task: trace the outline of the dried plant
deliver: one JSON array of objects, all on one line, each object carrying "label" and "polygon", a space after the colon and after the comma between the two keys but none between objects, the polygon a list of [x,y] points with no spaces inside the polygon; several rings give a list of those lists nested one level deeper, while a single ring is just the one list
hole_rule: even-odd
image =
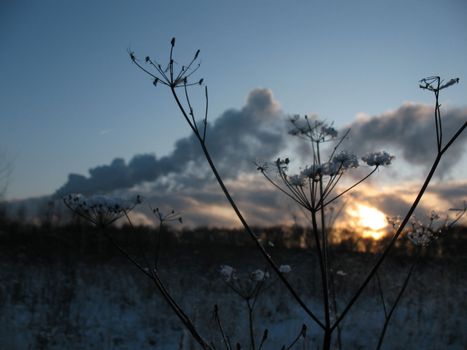
[{"label": "dried plant", "polygon": [[[255,271],[248,287],[235,278],[233,267],[223,266],[224,279],[231,289],[245,300],[249,312],[250,348],[256,350],[253,316],[254,308],[269,272],[274,273],[314,324],[322,330],[322,349],[331,349],[334,331],[338,330],[348,313],[373,279],[397,241],[404,231],[427,188],[443,156],[461,134],[467,126],[467,121],[445,143],[439,100],[440,91],[457,83],[459,79],[452,79],[445,83],[438,77],[431,77],[420,80],[420,87],[435,93],[435,121],[437,150],[431,167],[416,197],[404,216],[396,226],[392,237],[375,263],[340,313],[331,298],[332,291],[333,271],[329,257],[329,232],[326,222],[325,208],[363,182],[382,166],[390,165],[394,157],[385,151],[373,152],[362,157],[363,164],[370,167],[366,175],[344,190],[337,192],[337,185],[344,175],[361,164],[357,156],[339,149],[343,141],[348,135],[348,131],[339,139],[337,131],[334,127],[316,119],[295,117],[290,120],[292,127],[290,133],[307,141],[311,147],[310,163],[305,165],[298,174],[289,174],[290,159],[277,159],[272,165],[266,164],[257,165],[257,169],[275,188],[302,208],[307,214],[311,224],[310,235],[314,238],[317,257],[319,262],[322,290],[323,317],[311,309],[288,280],[285,269],[276,262],[248,223],[230,193],[219,173],[206,144],[208,116],[208,89],[204,86],[205,104],[201,121],[198,120],[190,99],[190,89],[204,84],[204,79],[195,79],[194,75],[199,69],[199,49],[187,65],[179,65],[174,59],[175,37],[170,42],[169,62],[163,64],[150,56],[140,61],[133,52],[129,52],[131,61],[152,79],[154,86],[162,86],[169,89],[180,112],[199,142],[200,147],[223,193],[248,234],[267,263],[267,269]],[[156,248],[154,267],[148,270],[125,252],[119,245],[113,242],[118,249],[149,278],[154,282],[166,301],[200,346],[204,349],[216,349],[215,345],[205,340],[196,329],[194,324],[175,301],[159,277],[157,260],[161,240]],[[388,313],[384,302],[386,321],[378,343],[382,343],[387,325],[406,287],[413,269],[414,264],[411,268],[397,300]],[[234,349],[221,323],[217,306],[213,311],[223,340],[223,347],[228,350]],[[321,144],[334,141],[335,146],[330,156],[324,159]],[[298,335],[286,349],[291,349],[306,332],[305,324]],[[86,218],[94,218],[93,223],[100,222],[100,213],[97,218],[88,211],[81,211],[81,215]],[[412,234],[412,239],[421,242],[431,229],[418,236]],[[268,336],[266,329],[257,349],[261,349]],[[166,218],[157,210],[154,212],[162,224]],[[122,212],[110,213],[119,216]],[[105,221],[112,222],[112,216]],[[240,349],[241,345],[237,343],[236,348]],[[275,175],[269,171],[274,168]],[[69,205],[72,210],[79,210]]]}]

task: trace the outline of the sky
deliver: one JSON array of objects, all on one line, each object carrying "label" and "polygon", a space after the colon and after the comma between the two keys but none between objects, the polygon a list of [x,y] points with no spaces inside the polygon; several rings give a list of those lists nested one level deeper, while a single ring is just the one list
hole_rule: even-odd
[{"label": "sky", "polygon": [[[177,157],[189,153],[194,160],[199,155],[190,151],[190,133],[167,90],[153,87],[150,80],[130,62],[127,51],[132,49],[138,57],[152,56],[164,61],[167,57],[171,38],[177,37],[176,58],[185,63],[199,48],[202,65],[198,73],[209,88],[209,119],[222,142],[215,146],[236,159],[240,154],[228,150],[244,148],[246,156],[240,169],[245,171],[255,152],[261,157],[274,157],[291,142],[272,132],[264,132],[256,150],[251,149],[251,144],[225,140],[239,138],[235,131],[247,133],[253,139],[272,121],[257,118],[252,129],[242,117],[253,116],[258,96],[273,108],[274,120],[293,114],[315,114],[341,128],[354,125],[359,140],[365,136],[371,141],[354,143],[355,149],[363,144],[376,147],[375,142],[386,134],[401,135],[406,127],[387,124],[377,138],[368,135],[374,125],[365,128],[364,121],[373,118],[400,119],[393,113],[400,111],[410,120],[433,104],[432,95],[418,88],[418,80],[429,75],[439,75],[447,79],[459,77],[461,82],[442,94],[442,111],[452,111],[453,120],[464,121],[467,104],[467,4],[463,1],[264,1],[59,1],[6,1],[0,3],[0,124],[0,153],[12,162],[13,168],[6,195],[7,199],[21,199],[52,194],[70,184],[69,173],[91,178],[90,169],[101,169],[101,178],[117,174],[110,165],[124,167],[134,165],[159,167],[158,160],[189,162],[189,158]],[[415,132],[399,143],[387,137],[385,144],[401,152],[400,163],[407,170],[389,172],[391,178],[397,172],[405,182],[411,180],[423,170],[423,144],[416,155],[410,155],[412,137],[425,137]],[[461,143],[443,176],[446,181],[464,181],[467,168]],[[179,175],[178,183],[193,177],[182,163],[170,168]],[[155,179],[140,173],[138,185]],[[234,124],[235,115],[245,123],[241,126]],[[228,164],[228,158],[219,157],[219,162]],[[154,173],[162,170],[149,168]]]}]

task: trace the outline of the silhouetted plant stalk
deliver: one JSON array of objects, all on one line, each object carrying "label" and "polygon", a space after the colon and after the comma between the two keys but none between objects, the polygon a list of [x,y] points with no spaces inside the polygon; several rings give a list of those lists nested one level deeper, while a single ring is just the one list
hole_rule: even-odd
[{"label": "silhouetted plant stalk", "polygon": [[235,270],[229,266],[225,265],[221,267],[221,273],[226,284],[232,290],[244,301],[248,312],[248,327],[249,331],[250,347],[252,350],[256,350],[256,345],[254,325],[254,310],[259,296],[269,276],[269,272],[266,270],[261,270],[259,269],[252,272],[250,274],[247,278],[240,279]]},{"label": "silhouetted plant stalk", "polygon": [[[196,85],[202,85],[204,80],[202,78],[195,83],[188,82],[188,78],[199,68],[199,64],[193,68],[193,64],[197,59],[200,51],[198,50],[189,64],[181,67],[178,73],[175,72],[175,62],[173,59],[173,50],[175,43],[175,39],[172,39],[169,59],[169,63],[164,68],[156,61],[148,56],[144,60],[157,71],[153,73],[144,68],[133,52],[129,52],[130,58],[138,67],[153,78],[153,85],[161,83],[169,88],[182,115],[190,127],[198,141],[212,171],[226,198],[236,214],[248,234],[255,243],[257,248],[270,265],[273,271],[277,274],[294,298],[304,310],[320,327],[324,329],[324,325],[314,313],[307,306],[287,280],[285,276],[279,271],[279,267],[274,261],[270,255],[263,246],[258,237],[250,227],[230,194],[213,161],[206,145],[207,129],[208,105],[208,90],[205,86],[205,95],[206,105],[203,123],[203,128],[200,128],[196,120],[195,113],[191,105],[187,88]],[[177,91],[180,87],[183,89],[186,101],[186,108],[182,103]]]},{"label": "silhouetted plant stalk", "polygon": [[160,250],[160,236],[165,222],[172,221],[181,221],[181,217],[173,211],[167,215],[162,214],[157,208],[153,210],[160,223],[159,237],[155,241],[155,254],[154,265],[152,268],[143,249],[140,247],[140,254],[144,261],[146,266],[142,265],[107,232],[106,228],[120,218],[126,218],[130,227],[134,230],[133,224],[128,214],[134,207],[142,202],[142,198],[138,195],[135,200],[125,200],[116,197],[102,196],[94,196],[87,198],[78,194],[70,194],[63,197],[63,201],[66,206],[76,214],[94,225],[111,243],[120,253],[142,273],[153,282],[166,302],[182,323],[202,348],[206,350],[215,350],[212,346],[204,340],[189,317],[175,300],[160,277],[157,264]]},{"label": "silhouetted plant stalk", "polygon": [[[307,314],[323,331],[323,349],[330,349],[333,331],[337,328],[375,275],[409,221],[425,192],[443,156],[461,134],[467,126],[466,121],[447,142],[443,145],[443,131],[439,100],[439,91],[457,83],[459,79],[452,79],[445,83],[438,77],[431,77],[420,80],[420,88],[435,92],[435,120],[437,152],[430,170],[414,201],[387,246],[341,313],[331,321],[331,304],[329,300],[330,287],[329,282],[331,271],[328,255],[328,231],[325,224],[325,208],[369,178],[381,166],[389,165],[394,157],[385,152],[377,152],[366,155],[361,159],[372,168],[364,177],[335,195],[336,186],[346,172],[359,165],[357,157],[351,153],[337,151],[343,140],[348,134],[348,130],[341,139],[337,139],[337,132],[333,127],[317,120],[295,117],[290,120],[293,126],[291,133],[310,142],[312,153],[312,163],[298,174],[290,176],[288,173],[289,159],[277,159],[274,166],[278,176],[277,181],[268,172],[268,165],[258,165],[258,169],[273,186],[309,213],[310,220],[312,225],[311,234],[314,238],[320,270],[323,299],[324,321],[320,320],[301,298],[286,278],[249,225],[236,204],[218,172],[206,144],[208,109],[208,90],[205,86],[205,108],[201,127],[198,123],[190,100],[189,87],[203,84],[203,79],[192,81],[191,77],[199,69],[199,49],[188,65],[179,67],[173,59],[175,37],[171,41],[169,62],[163,66],[152,58],[146,56],[145,61],[149,68],[145,68],[132,52],[128,52],[132,62],[152,78],[155,86],[159,84],[168,87],[182,115],[198,140],[205,157],[226,198],[248,234],[255,243],[257,248],[294,298]],[[338,140],[327,162],[322,161],[321,156],[320,144],[334,140]],[[254,348],[255,344],[252,340],[250,347]]]},{"label": "silhouetted plant stalk", "polygon": [[458,79],[452,79],[447,83],[442,86],[440,77],[435,77],[435,81],[438,86],[438,81],[441,86],[436,88],[426,79],[432,79],[433,77],[421,80],[420,82],[426,85],[420,85],[420,87],[434,92],[436,97],[435,114],[435,124],[438,123],[437,142],[438,146],[438,150],[429,172],[413,203],[402,221],[400,225],[376,263],[358,289],[332,327],[334,329],[344,318],[373,277],[393,247],[409,221],[425,192],[438,166],[441,159],[446,152],[467,127],[467,121],[462,125],[459,128],[444,146],[441,144],[442,138],[442,128],[438,112],[440,108],[438,99],[440,90],[445,88],[458,82]]},{"label": "silhouetted plant stalk", "polygon": [[155,244],[154,265],[154,269],[157,270],[158,268],[158,263],[160,256],[160,252],[162,244],[162,236],[165,231],[165,223],[169,222],[173,222],[175,221],[181,223],[183,222],[183,220],[179,213],[177,213],[173,210],[167,214],[162,213],[158,208],[153,209],[150,205],[149,207],[153,213],[157,218],[159,222],[159,230],[155,232]]},{"label": "silhouetted plant stalk", "polygon": [[[384,313],[384,322],[378,341],[377,350],[381,349],[389,323],[407,287],[415,268],[419,262],[423,247],[427,247],[434,241],[444,234],[448,233],[453,227],[464,215],[467,209],[467,203],[464,202],[464,208],[452,208],[449,210],[456,212],[455,218],[449,222],[449,218],[446,218],[444,223],[441,227],[435,228],[434,225],[440,217],[437,213],[432,212],[430,216],[428,225],[426,225],[422,222],[414,217],[412,219],[411,226],[407,232],[407,236],[417,248],[416,254],[400,289],[389,311],[387,311],[384,292],[378,273],[376,275],[378,291],[379,291]],[[398,224],[398,218],[389,220],[393,227]]]},{"label": "silhouetted plant stalk", "polygon": [[330,199],[326,199],[335,191],[336,186],[346,172],[359,166],[358,158],[349,152],[336,152],[348,134],[348,130],[338,141],[327,161],[322,161],[320,145],[325,142],[330,142],[337,138],[338,132],[331,126],[317,120],[311,120],[306,116],[302,119],[296,116],[290,119],[293,128],[288,133],[304,139],[310,143],[312,158],[312,163],[304,168],[299,174],[288,175],[290,159],[276,159],[275,166],[278,176],[277,182],[268,174],[266,166],[258,166],[258,169],[272,185],[293,200],[300,206],[309,213],[311,224],[311,234],[314,238],[320,270],[323,301],[324,327],[323,348],[329,348],[331,344],[331,310],[336,308],[330,303],[330,287],[331,271],[328,252],[329,248],[328,240],[329,240],[325,217],[325,207],[335,201],[367,179],[381,166],[389,165],[394,157],[385,152],[377,152],[366,155],[362,159],[366,164],[374,168],[362,178]]},{"label": "silhouetted plant stalk", "polygon": [[[270,273],[266,270],[257,269],[246,275],[239,275],[235,269],[228,265],[222,265],[220,271],[223,280],[230,289],[245,302],[248,318],[249,348],[253,350],[260,350],[266,342],[268,338],[269,330],[265,329],[258,347],[255,333],[254,311],[260,296],[263,292],[272,286],[272,281],[270,281]],[[230,338],[226,335],[219,316],[217,304],[214,308],[214,316],[224,343],[227,350],[231,349]],[[291,267],[288,265],[281,265],[279,269],[281,273],[286,274],[291,272]],[[296,339],[291,342],[290,350],[300,337],[300,333]]]},{"label": "silhouetted plant stalk", "polygon": [[226,334],[219,315],[218,305],[216,304],[215,303],[214,310],[214,317],[220,333],[222,337],[223,342],[226,349],[227,350],[231,350],[233,349],[229,338]]}]

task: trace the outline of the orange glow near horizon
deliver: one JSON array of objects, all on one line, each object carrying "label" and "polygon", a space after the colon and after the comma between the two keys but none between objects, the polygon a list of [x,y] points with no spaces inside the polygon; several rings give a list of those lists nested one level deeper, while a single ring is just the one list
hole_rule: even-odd
[{"label": "orange glow near horizon", "polygon": [[367,238],[371,238],[377,240],[382,239],[386,232],[387,222],[385,214],[379,210],[373,207],[368,206],[363,204],[357,203],[353,207],[348,209],[347,213],[352,221],[352,226],[358,229],[361,233],[362,237]]}]

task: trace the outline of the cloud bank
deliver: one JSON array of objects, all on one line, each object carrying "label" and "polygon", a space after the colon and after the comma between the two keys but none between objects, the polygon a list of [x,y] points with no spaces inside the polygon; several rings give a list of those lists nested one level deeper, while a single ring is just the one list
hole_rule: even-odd
[{"label": "cloud bank", "polygon": [[[255,89],[249,94],[245,106],[240,110],[229,109],[207,127],[207,145],[219,171],[227,179],[236,177],[240,172],[253,169],[255,159],[271,159],[283,148],[286,136],[280,126],[283,121],[283,114],[271,91],[267,89]],[[121,189],[130,188],[143,182],[155,181],[164,176],[172,175],[178,184],[187,187],[197,186],[210,180],[211,174],[207,170],[205,161],[198,143],[193,135],[176,141],[173,153],[159,159],[153,154],[142,154],[134,156],[127,165],[122,158],[116,158],[108,165],[103,165],[90,169],[88,177],[77,174],[70,174],[66,183],[56,192],[57,196],[77,192],[85,194],[106,193]]]},{"label": "cloud bank", "polygon": [[[434,108],[429,106],[407,103],[395,110],[370,118],[361,118],[350,124],[351,132],[350,137],[345,146],[351,149],[358,154],[363,154],[386,147],[394,148],[401,153],[396,155],[402,158],[412,165],[427,167],[431,164],[436,153],[436,134],[434,120]],[[457,130],[467,119],[467,109],[458,109],[442,110],[443,139],[445,144]],[[463,153],[467,140],[465,136],[461,136],[444,156],[443,166],[439,168],[440,173],[445,174],[456,164]]]},{"label": "cloud bank", "polygon": [[[289,224],[300,221],[302,214],[298,208],[257,174],[247,175],[255,170],[254,160],[273,160],[280,154],[300,150],[298,160],[308,161],[309,150],[297,148],[293,137],[287,134],[288,127],[284,113],[270,91],[266,89],[255,89],[248,96],[245,106],[239,110],[229,109],[207,126],[207,144],[218,169],[242,211],[253,225],[264,225]],[[136,154],[127,164],[122,158],[116,158],[109,164],[89,169],[89,176],[70,174],[67,182],[55,193],[55,197],[73,192],[79,192],[84,194],[109,193],[123,196],[133,193],[143,194],[151,205],[181,212],[185,223],[192,226],[204,225],[239,226],[239,222],[223,196],[208,167],[195,136],[191,136],[177,140],[173,153],[159,158],[153,154]],[[350,125],[351,135],[342,147],[363,156],[367,152],[389,148],[411,165],[422,169],[430,166],[436,152],[433,107],[415,104],[405,104],[395,110],[372,117],[359,118]],[[384,188],[374,183],[365,184],[345,198],[374,206],[388,215],[402,215],[410,204],[420,184],[416,182],[399,184],[390,188]],[[466,197],[467,183],[462,180],[432,184],[419,211],[446,210],[453,206],[459,206]],[[444,141],[448,139],[467,118],[467,109],[450,109],[443,112]],[[446,173],[452,169],[462,155],[467,139],[463,135],[447,154],[441,172]],[[154,219],[146,206],[138,215],[138,222],[149,222]],[[397,171],[381,168],[381,172],[388,170],[397,175]]]}]

